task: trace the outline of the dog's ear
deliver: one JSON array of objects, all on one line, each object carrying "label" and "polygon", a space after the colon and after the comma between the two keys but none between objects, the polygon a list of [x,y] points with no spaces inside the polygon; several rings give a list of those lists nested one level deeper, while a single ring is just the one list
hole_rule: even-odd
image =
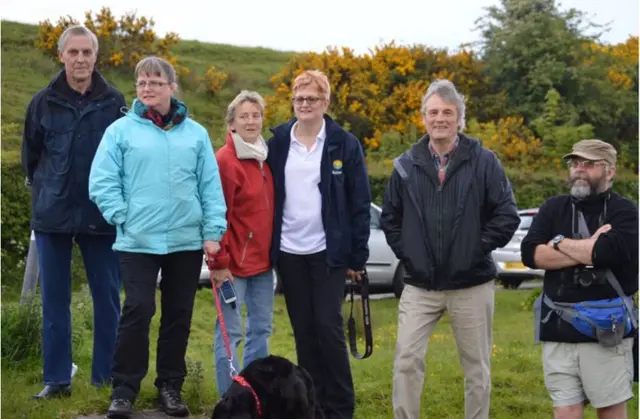
[{"label": "dog's ear", "polygon": [[211,419],[257,419],[255,408],[255,402],[250,392],[234,382],[223,397],[216,405],[212,413]]}]

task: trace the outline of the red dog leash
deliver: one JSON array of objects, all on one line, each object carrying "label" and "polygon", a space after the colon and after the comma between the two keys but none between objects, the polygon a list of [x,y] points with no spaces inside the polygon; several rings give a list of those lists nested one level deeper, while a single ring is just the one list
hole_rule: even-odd
[{"label": "red dog leash", "polygon": [[256,412],[260,418],[262,415],[262,407],[256,392],[243,376],[239,376],[233,365],[233,355],[223,314],[220,300],[213,276],[213,269],[209,263],[209,259],[206,260],[210,271],[210,279],[212,287],[212,293],[215,299],[216,309],[225,346],[229,363],[231,377],[233,381],[246,388],[250,391],[256,404]]},{"label": "red dog leash", "polygon": [[256,393],[252,387],[246,380],[245,378],[239,375],[233,377],[233,381],[237,382],[237,383],[246,388],[250,391],[253,397],[256,404],[256,411],[259,417],[263,416],[262,415],[262,409],[260,401]]},{"label": "red dog leash", "polygon": [[218,319],[220,323],[221,332],[223,337],[230,369],[230,374],[232,379],[236,377],[238,373],[235,369],[233,365],[233,355],[223,314],[220,299],[215,282],[213,277],[212,260],[207,257],[207,264],[209,268],[210,274],[210,279],[212,287],[212,293],[214,297]]}]

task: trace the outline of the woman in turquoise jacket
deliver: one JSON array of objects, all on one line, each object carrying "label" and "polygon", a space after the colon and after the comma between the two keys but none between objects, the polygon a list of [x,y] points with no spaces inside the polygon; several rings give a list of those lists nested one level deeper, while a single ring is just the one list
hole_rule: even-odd
[{"label": "woman in turquoise jacket", "polygon": [[113,391],[107,417],[129,418],[141,383],[147,372],[149,360],[149,324],[155,312],[155,298],[158,274],[163,272],[160,284],[162,313],[157,347],[156,380],[159,404],[168,415],[183,416],[189,414],[181,395],[181,389],[186,373],[185,357],[195,297],[203,261],[203,251],[211,258],[219,251],[219,243],[227,227],[225,202],[214,152],[207,131],[201,125],[189,118],[185,104],[175,98],[176,72],[169,62],[156,57],[148,57],[139,62],[135,70],[137,98],[125,116],[107,128],[92,164],[89,182],[89,197],[97,205],[107,222],[116,226],[117,236],[113,249],[117,252],[126,295],[118,335],[117,345],[112,368]]}]

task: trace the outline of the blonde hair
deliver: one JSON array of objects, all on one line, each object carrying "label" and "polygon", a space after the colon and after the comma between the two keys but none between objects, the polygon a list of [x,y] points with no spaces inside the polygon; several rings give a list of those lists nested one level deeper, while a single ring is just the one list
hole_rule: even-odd
[{"label": "blonde hair", "polygon": [[235,119],[236,108],[245,102],[249,102],[255,104],[259,107],[261,115],[264,117],[264,112],[265,106],[264,101],[260,94],[254,91],[243,90],[239,93],[227,107],[227,112],[225,118],[225,122],[229,124]]},{"label": "blonde hair", "polygon": [[331,91],[330,83],[326,75],[322,72],[318,70],[307,70],[297,76],[293,83],[293,91],[294,93],[299,89],[315,84],[324,100],[329,100]]}]

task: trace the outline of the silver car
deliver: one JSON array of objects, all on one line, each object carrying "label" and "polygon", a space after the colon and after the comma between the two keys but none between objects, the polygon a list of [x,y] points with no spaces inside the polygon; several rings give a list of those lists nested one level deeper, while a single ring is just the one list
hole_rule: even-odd
[{"label": "silver car", "polygon": [[404,285],[404,268],[387,243],[384,233],[380,226],[381,208],[372,203],[371,206],[371,217],[369,245],[369,258],[366,264],[367,274],[368,272],[371,287],[381,289],[387,290],[391,289],[396,297],[400,298]]},{"label": "silver car", "polygon": [[525,280],[544,276],[544,270],[539,270],[528,268],[522,263],[520,247],[523,239],[526,235],[532,222],[538,211],[538,208],[518,210],[521,221],[510,242],[504,247],[497,249],[492,252],[492,257],[496,267],[498,280],[504,284],[507,288],[518,288],[521,283]]}]

